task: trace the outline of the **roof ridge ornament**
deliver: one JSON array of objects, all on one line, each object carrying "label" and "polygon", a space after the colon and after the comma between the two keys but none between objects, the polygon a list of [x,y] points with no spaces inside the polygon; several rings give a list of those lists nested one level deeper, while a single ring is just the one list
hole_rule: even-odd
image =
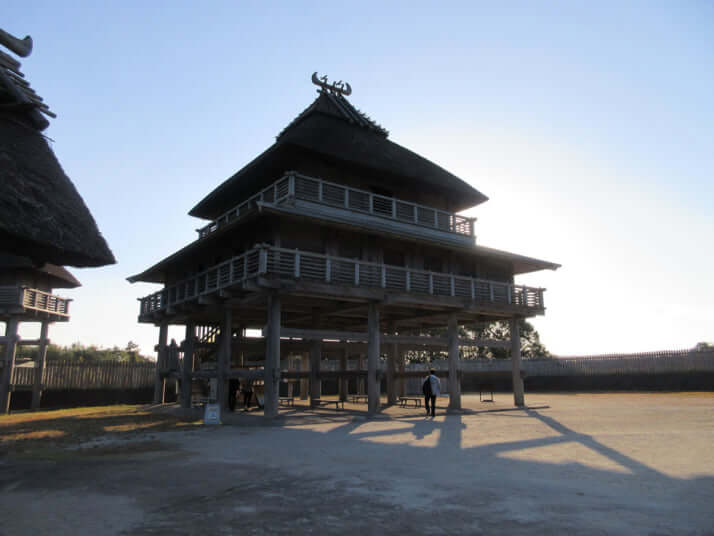
[{"label": "roof ridge ornament", "polygon": [[33,47],[33,42],[31,37],[27,35],[24,39],[20,39],[0,29],[0,44],[21,57],[26,57],[30,55]]},{"label": "roof ridge ornament", "polygon": [[352,93],[352,89],[349,83],[340,80],[331,84],[329,83],[326,75],[318,78],[317,71],[312,74],[312,83],[322,88],[322,91],[329,91],[334,94],[339,95],[348,96]]}]

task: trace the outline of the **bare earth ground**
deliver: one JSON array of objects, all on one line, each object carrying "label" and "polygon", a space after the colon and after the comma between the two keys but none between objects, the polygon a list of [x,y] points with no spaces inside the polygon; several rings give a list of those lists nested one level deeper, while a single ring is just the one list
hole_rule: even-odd
[{"label": "bare earth ground", "polygon": [[365,406],[346,404],[346,411],[283,409],[277,423],[267,426],[257,411],[228,416],[226,425],[209,427],[179,419],[176,408],[87,408],[83,414],[51,412],[0,417],[0,535],[125,534],[477,534],[714,534],[714,393],[681,393],[677,394],[527,394],[528,410],[513,410],[511,395],[496,393],[496,403],[480,403],[477,396],[464,396],[464,413],[446,415],[443,408],[434,420],[425,418],[421,409],[388,408],[377,419],[364,419]]}]

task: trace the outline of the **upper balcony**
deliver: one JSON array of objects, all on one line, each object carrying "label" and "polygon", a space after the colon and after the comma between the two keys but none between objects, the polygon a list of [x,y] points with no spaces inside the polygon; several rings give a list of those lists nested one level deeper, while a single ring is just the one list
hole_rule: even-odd
[{"label": "upper balcony", "polygon": [[22,286],[0,286],[0,316],[18,316],[22,318],[47,317],[54,321],[69,321],[69,307],[71,299],[63,298],[43,291]]},{"label": "upper balcony", "polygon": [[338,184],[288,171],[283,177],[205,226],[197,230],[200,239],[241,218],[258,203],[298,212],[355,225],[381,228],[387,231],[410,234],[422,237],[429,234],[436,239],[456,239],[460,242],[474,243],[474,219],[438,209]]},{"label": "upper balcony", "polygon": [[176,284],[140,299],[140,320],[151,321],[153,313],[169,311],[174,305],[197,301],[202,297],[232,288],[237,288],[261,278],[283,280],[294,283],[315,284],[310,291],[336,296],[342,288],[349,295],[351,288],[389,292],[395,295],[409,296],[411,300],[428,302],[434,297],[445,299],[451,303],[477,307],[485,311],[516,313],[527,316],[544,313],[543,289],[446,273],[434,272],[320,254],[261,245]]}]

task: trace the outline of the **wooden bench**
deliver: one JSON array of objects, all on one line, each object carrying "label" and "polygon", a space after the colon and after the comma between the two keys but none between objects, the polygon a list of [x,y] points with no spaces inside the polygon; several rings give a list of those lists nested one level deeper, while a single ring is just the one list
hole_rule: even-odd
[{"label": "wooden bench", "polygon": [[[344,409],[344,402],[340,400],[319,400],[319,399],[313,401],[315,405],[316,406],[320,407],[327,406],[331,404],[335,404],[335,408],[336,410],[341,409]],[[340,407],[341,404],[341,408]]]},{"label": "wooden bench", "polygon": [[350,395],[349,398],[350,398],[350,402],[355,403],[359,403],[361,402],[368,403],[368,395]]},{"label": "wooden bench", "polygon": [[294,407],[294,397],[279,397],[279,405],[291,406]]},{"label": "wooden bench", "polygon": [[414,402],[414,408],[421,407],[422,405],[422,397],[416,396],[399,396],[399,403],[400,407],[408,407],[408,402]]}]

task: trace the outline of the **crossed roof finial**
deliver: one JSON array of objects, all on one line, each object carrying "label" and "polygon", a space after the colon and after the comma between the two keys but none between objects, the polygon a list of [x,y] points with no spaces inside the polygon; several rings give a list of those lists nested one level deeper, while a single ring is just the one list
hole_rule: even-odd
[{"label": "crossed roof finial", "polygon": [[312,73],[312,82],[316,85],[322,88],[323,91],[329,91],[335,94],[347,96],[351,94],[352,90],[350,84],[341,80],[330,84],[326,75],[319,78],[318,79],[317,72]]}]

